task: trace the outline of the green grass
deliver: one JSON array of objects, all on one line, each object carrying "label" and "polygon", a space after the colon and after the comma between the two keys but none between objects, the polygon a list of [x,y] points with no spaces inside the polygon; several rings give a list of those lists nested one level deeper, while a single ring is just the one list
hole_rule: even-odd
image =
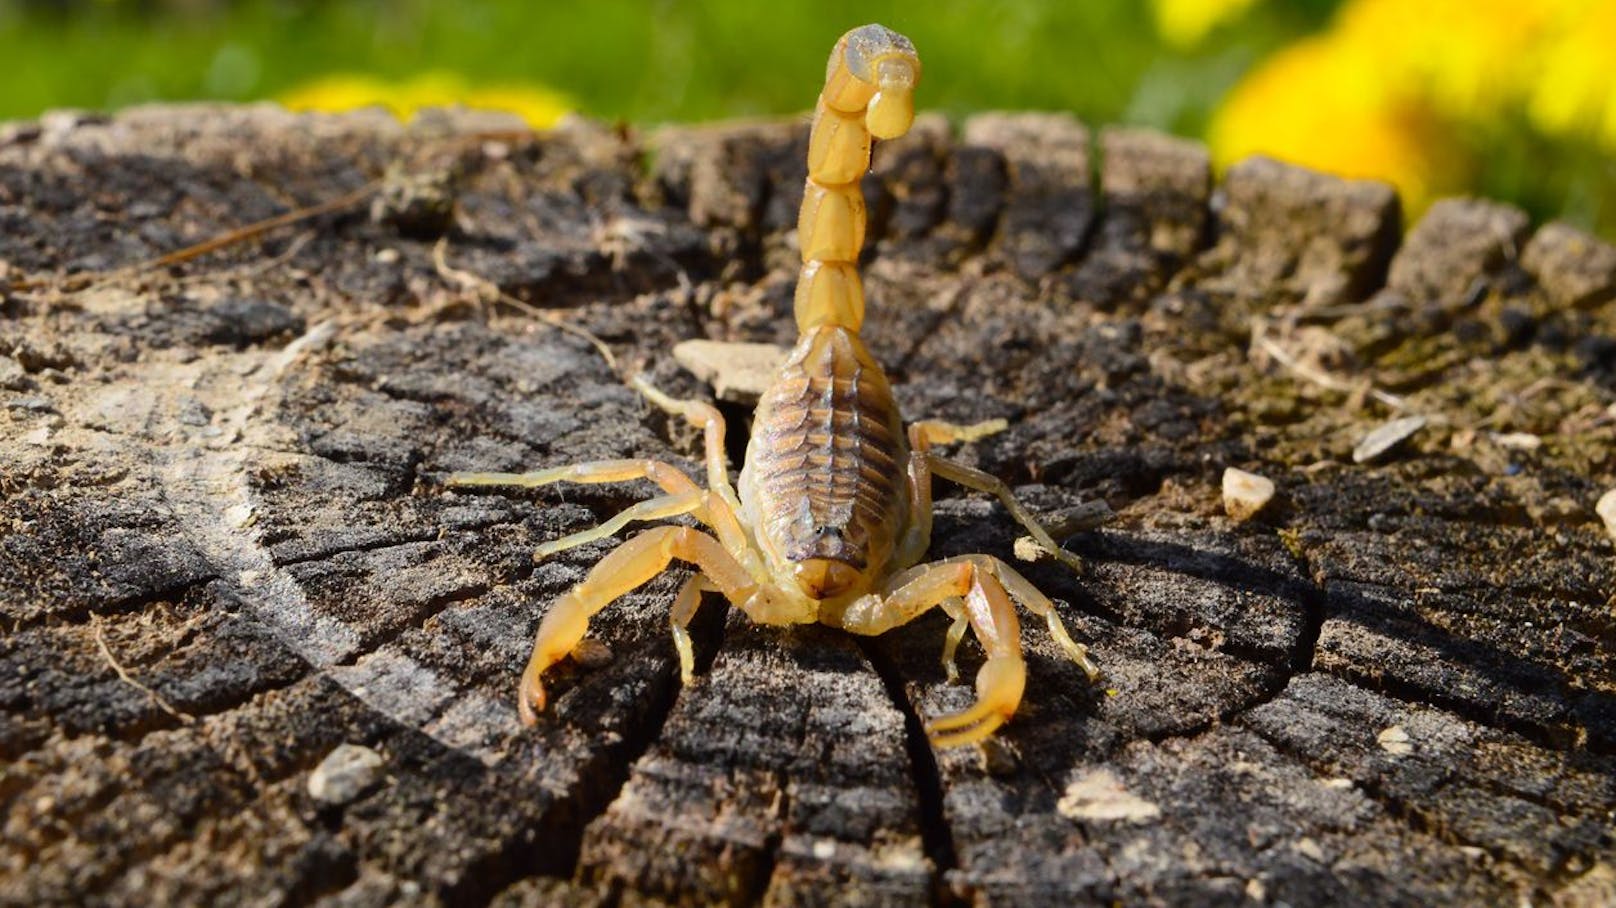
[{"label": "green grass", "polygon": [[502,0],[460,3],[400,2],[183,4],[202,12],[143,14],[128,3],[77,4],[66,14],[50,14],[12,0],[0,0],[0,57],[8,74],[0,99],[0,118],[30,117],[50,107],[110,108],[143,101],[208,98],[243,100],[274,96],[299,83],[329,72],[362,72],[396,79],[437,68],[457,72],[473,82],[537,82],[561,90],[593,116],[637,122],[685,121],[801,111],[811,107],[827,52],[837,36],[850,26],[878,20],[912,37],[926,66],[922,105],[954,114],[993,108],[1070,110],[1093,122],[1125,120],[1195,133],[1218,97],[1259,54],[1319,20],[1326,4],[1271,10],[1193,56],[1171,53],[1157,42],[1145,3],[1124,1],[1047,3],[970,0],[931,4],[834,0],[811,4],[771,4],[741,0],[689,3],[613,0],[564,4]]},{"label": "green grass", "polygon": [[[1215,33],[1193,52],[1179,52],[1160,43],[1145,0],[950,0],[925,4],[880,0],[800,2],[633,0],[432,2],[428,0],[0,0],[0,119],[27,118],[56,107],[111,109],[139,102],[208,99],[239,101],[272,98],[324,74],[355,73],[401,81],[427,71],[448,71],[475,85],[541,84],[568,95],[587,115],[642,124],[798,113],[811,109],[829,49],[841,31],[878,20],[912,37],[926,66],[918,104],[956,117],[983,109],[1069,110],[1091,124],[1130,122],[1198,138],[1224,93],[1269,52],[1325,25],[1339,0],[1270,0]],[[1523,124],[1499,124],[1468,148],[1478,165],[1466,190],[1520,203],[1540,219],[1561,217],[1616,237],[1616,163],[1606,154],[1534,138]]]}]

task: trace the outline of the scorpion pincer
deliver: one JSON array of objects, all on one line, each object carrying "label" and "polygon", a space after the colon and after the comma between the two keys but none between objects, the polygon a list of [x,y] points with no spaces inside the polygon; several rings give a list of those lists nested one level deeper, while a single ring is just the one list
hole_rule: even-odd
[{"label": "scorpion pincer", "polygon": [[1078,560],[1058,546],[997,477],[940,457],[931,446],[973,440],[1004,428],[1002,420],[965,427],[927,420],[904,427],[887,378],[860,338],[865,299],[856,266],[867,222],[859,181],[869,167],[872,139],[894,139],[910,129],[921,65],[910,40],[874,23],[846,32],[833,49],[813,120],[808,155],[808,177],[797,227],[803,262],[793,302],[800,337],[758,405],[737,493],[728,476],[722,416],[711,404],[670,398],[638,377],[631,384],[655,405],[704,429],[706,489],[668,463],[649,460],[592,461],[525,474],[455,474],[449,486],[540,486],[556,482],[601,483],[648,479],[664,494],[632,506],[598,527],[550,542],[537,550],[536,559],[614,534],[629,523],[689,515],[706,529],[663,524],[631,537],[597,563],[582,581],[552,604],[542,619],[519,691],[520,718],[529,725],[546,706],[543,673],[578,647],[594,614],[680,560],[698,568],[677,594],[671,608],[672,634],[686,685],[694,666],[688,626],[705,591],[718,591],[756,623],[779,625],[818,622],[862,635],[878,635],[939,606],[952,618],[942,659],[952,681],[955,649],[967,630],[973,631],[987,657],[977,676],[975,705],[928,722],[927,732],[939,748],[981,741],[1013,715],[1022,698],[1026,674],[1015,602],[1044,620],[1054,640],[1094,681],[1100,671],[1064,628],[1051,600],[1007,564],[987,554],[968,555],[922,564],[932,530],[931,482],[935,475],[995,495],[1045,550],[1075,568]]}]

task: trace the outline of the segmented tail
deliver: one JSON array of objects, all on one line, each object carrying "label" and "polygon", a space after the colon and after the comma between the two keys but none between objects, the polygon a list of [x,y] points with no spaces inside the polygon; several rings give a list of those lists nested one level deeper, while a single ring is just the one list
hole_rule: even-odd
[{"label": "segmented tail", "polygon": [[856,266],[866,230],[866,210],[859,182],[869,167],[872,137],[889,140],[907,132],[914,117],[913,91],[920,77],[920,64],[914,46],[907,38],[876,23],[856,28],[842,36],[832,52],[813,120],[808,153],[808,177],[797,226],[803,262],[795,295],[795,313],[800,333],[821,325],[836,325],[858,332],[863,320],[864,297]]}]

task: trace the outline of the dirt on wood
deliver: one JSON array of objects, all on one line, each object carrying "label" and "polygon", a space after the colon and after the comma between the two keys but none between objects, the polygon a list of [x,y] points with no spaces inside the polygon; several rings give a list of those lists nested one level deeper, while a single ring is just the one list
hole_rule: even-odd
[{"label": "dirt on wood", "polygon": [[[111,118],[65,113],[0,129],[0,903],[10,904],[977,904],[1600,905],[1616,903],[1616,557],[1593,503],[1616,484],[1616,247],[1479,199],[1440,201],[1407,232],[1391,190],[1254,159],[1213,180],[1202,147],[1163,136],[1029,113],[921,120],[908,138],[880,146],[869,178],[868,342],[890,371],[906,416],[1009,421],[1009,430],[960,450],[1050,520],[1103,500],[1115,517],[1064,540],[1090,567],[1025,566],[1107,673],[1096,688],[1028,621],[1029,695],[1014,720],[986,747],[933,751],[920,722],[973,698],[938,662],[948,621],[937,614],[873,640],[817,628],[757,628],[710,596],[697,622],[697,680],[681,688],[666,621],[677,570],[602,613],[593,658],[555,671],[553,709],[530,731],[517,723],[513,692],[539,616],[610,547],[602,541],[535,564],[537,544],[592,525],[647,494],[637,484],[462,494],[441,487],[454,470],[520,470],[600,458],[655,457],[697,468],[695,436],[643,404],[621,378],[641,370],[678,395],[710,395],[670,354],[682,339],[788,343],[806,127],[790,122],[633,131],[578,121],[536,136],[497,116],[440,112],[405,127],[381,115],[299,116],[262,106],[139,108]],[[934,552],[1011,554],[1019,528],[992,500],[941,486]],[[145,265],[187,245],[352,193],[353,202],[161,268]],[[1242,524],[1225,517],[1218,489],[1226,466],[1272,479],[1276,501]],[[1352,451],[1381,425],[1413,415],[1425,425],[1362,464]],[[343,787],[309,777],[343,744],[367,775]],[[739,453],[749,414],[721,400]],[[604,340],[617,370],[590,343],[555,320]]]}]

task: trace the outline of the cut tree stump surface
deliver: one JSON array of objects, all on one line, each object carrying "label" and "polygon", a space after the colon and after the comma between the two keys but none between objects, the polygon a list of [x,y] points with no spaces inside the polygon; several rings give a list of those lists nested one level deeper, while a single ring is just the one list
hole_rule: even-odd
[{"label": "cut tree stump surface", "polygon": [[[0,130],[0,903],[988,904],[1595,905],[1616,902],[1616,556],[1592,503],[1616,482],[1616,248],[1478,199],[1438,202],[1406,234],[1388,188],[1252,159],[1214,183],[1199,145],[1042,114],[981,115],[956,131],[936,117],[879,150],[869,178],[868,337],[910,418],[1007,419],[1009,430],[960,450],[1050,519],[1103,499],[1115,517],[1064,539],[1090,566],[1082,577],[1050,561],[1025,566],[1107,673],[1096,688],[1027,620],[1030,685],[1022,709],[987,747],[932,751],[920,721],[972,699],[938,664],[947,620],[935,614],[874,640],[819,628],[757,628],[710,596],[696,625],[698,676],[681,688],[666,623],[677,570],[600,615],[592,657],[554,672],[554,708],[530,731],[517,724],[513,694],[538,617],[610,547],[603,541],[534,564],[537,544],[594,524],[648,493],[638,485],[447,493],[441,480],[453,470],[520,470],[597,458],[658,457],[697,468],[695,435],[644,405],[587,341],[496,301],[496,290],[603,338],[621,362],[682,396],[710,393],[671,358],[681,339],[788,342],[806,131],[801,123],[726,124],[637,135],[580,122],[534,137],[495,116],[437,112],[406,128],[381,115],[296,116],[264,106],[140,108],[109,118],[62,113]],[[990,499],[941,486],[934,552],[1011,554],[1019,529]],[[338,198],[386,176],[369,199],[166,268],[140,264],[255,221]],[[1226,465],[1272,478],[1279,498],[1249,523],[1224,517],[1218,487]],[[1378,459],[1354,464],[1353,447],[1380,424],[1411,414],[1427,425]],[[343,743],[369,748],[381,765],[333,760],[311,794],[310,775]],[[724,401],[739,452],[748,413]]]}]

